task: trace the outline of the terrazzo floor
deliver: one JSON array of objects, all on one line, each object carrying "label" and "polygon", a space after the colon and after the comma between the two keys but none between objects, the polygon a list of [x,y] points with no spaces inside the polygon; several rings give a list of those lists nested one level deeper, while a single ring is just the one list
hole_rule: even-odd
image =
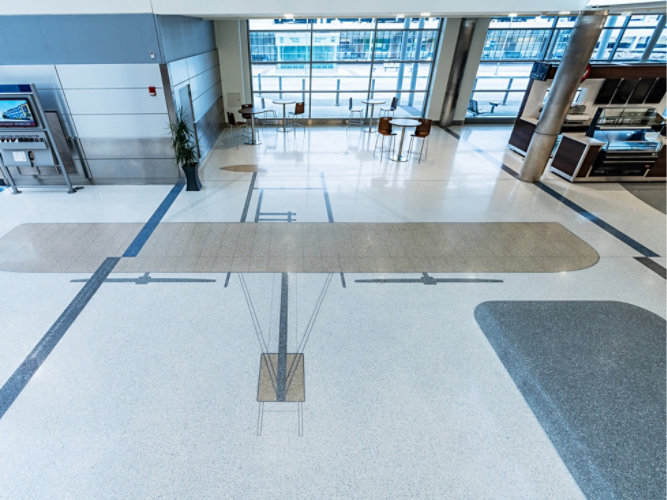
[{"label": "terrazzo floor", "polygon": [[[574,185],[547,173],[541,182],[548,190],[520,182],[500,166],[518,171],[520,158],[504,149],[511,129],[499,126],[452,127],[456,136],[434,127],[426,160],[398,164],[373,153],[374,137],[355,128],[313,127],[287,134],[265,129],[259,146],[238,145],[225,133],[201,166],[202,192],[173,191],[171,186],[88,186],[72,196],[57,190],[25,190],[21,195],[0,191],[0,242],[36,223],[45,225],[53,250],[43,264],[70,247],[91,258],[84,268],[0,271],[2,326],[0,337],[0,498],[583,498],[587,488],[568,459],[584,441],[559,439],[532,405],[474,317],[477,306],[487,302],[613,302],[627,304],[665,320],[665,279],[636,258],[665,267],[665,215],[615,183]],[[121,267],[127,262],[148,264],[146,250],[166,254],[176,241],[163,235],[171,225],[254,224],[258,226],[312,223],[337,224],[552,224],[598,255],[586,268],[548,272],[467,271],[349,272],[341,267],[321,272],[251,272],[251,267],[220,272]],[[175,196],[154,232],[142,241],[136,258],[122,256],[170,192]],[[107,240],[88,239],[62,228],[67,224],[112,228]],[[294,358],[301,360],[297,395],[288,392]],[[24,240],[15,247],[27,261],[43,254]],[[599,360],[612,359],[613,345],[600,344]],[[637,448],[620,442],[618,451],[631,460]],[[618,381],[612,371],[603,388],[612,392]],[[552,375],[542,371],[533,380],[538,386]],[[572,442],[566,453],[552,443]],[[664,411],[653,418],[664,424]]]}]

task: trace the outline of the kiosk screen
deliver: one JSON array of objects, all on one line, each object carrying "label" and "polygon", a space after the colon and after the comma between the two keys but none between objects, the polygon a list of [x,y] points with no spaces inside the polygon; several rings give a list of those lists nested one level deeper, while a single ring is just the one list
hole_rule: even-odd
[{"label": "kiosk screen", "polygon": [[0,99],[0,127],[36,127],[36,123],[29,105],[27,99]]}]

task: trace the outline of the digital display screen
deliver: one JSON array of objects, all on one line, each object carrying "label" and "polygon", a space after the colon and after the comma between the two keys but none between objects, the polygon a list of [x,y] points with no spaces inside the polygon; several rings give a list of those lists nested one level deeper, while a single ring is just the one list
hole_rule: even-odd
[{"label": "digital display screen", "polygon": [[0,127],[35,127],[36,123],[30,107],[26,99],[0,99]]}]

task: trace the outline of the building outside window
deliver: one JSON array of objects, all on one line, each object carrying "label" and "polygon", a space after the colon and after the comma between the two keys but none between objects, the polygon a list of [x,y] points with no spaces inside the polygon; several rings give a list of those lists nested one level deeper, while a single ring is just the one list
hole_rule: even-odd
[{"label": "building outside window", "polygon": [[248,22],[253,99],[256,103],[263,98],[268,107],[273,99],[288,98],[306,102],[306,116],[314,118],[347,118],[350,97],[355,107],[363,106],[361,100],[371,97],[385,99],[388,107],[393,97],[399,99],[395,116],[423,116],[438,39],[440,20],[436,18],[363,19],[319,18],[291,20],[252,20]]},{"label": "building outside window", "polygon": [[[558,62],[562,57],[576,20],[574,16],[553,17],[504,17],[492,19],[489,28],[469,105],[467,116],[517,116],[528,83],[532,63],[536,61]],[[591,62],[620,62],[627,63],[664,62],[667,43],[664,27],[665,15],[613,15],[608,17],[591,58]]]}]

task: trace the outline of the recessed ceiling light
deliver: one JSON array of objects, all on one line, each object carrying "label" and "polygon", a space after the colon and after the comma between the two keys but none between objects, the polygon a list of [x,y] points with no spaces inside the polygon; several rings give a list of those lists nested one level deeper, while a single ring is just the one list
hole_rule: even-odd
[{"label": "recessed ceiling light", "polygon": [[572,12],[570,11],[561,11],[560,10],[559,15],[568,15]]},{"label": "recessed ceiling light", "polygon": [[518,14],[516,13],[509,13],[508,16],[511,17],[517,17]]},{"label": "recessed ceiling light", "polygon": [[286,15],[285,13],[283,17],[287,19],[293,19],[294,17],[294,15],[292,14],[287,13]]},{"label": "recessed ceiling light", "polygon": [[398,19],[403,19],[405,18],[405,14],[397,14],[396,17]]},{"label": "recessed ceiling light", "polygon": [[422,17],[430,17],[431,15],[431,13],[429,12],[421,12],[420,15]]}]

